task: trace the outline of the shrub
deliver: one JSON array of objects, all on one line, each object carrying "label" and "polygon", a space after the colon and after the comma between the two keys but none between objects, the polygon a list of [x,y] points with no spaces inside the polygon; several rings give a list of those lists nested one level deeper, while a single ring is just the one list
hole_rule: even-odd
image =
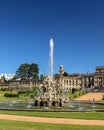
[{"label": "shrub", "polygon": [[83,90],[82,94],[84,95],[85,93]]},{"label": "shrub", "polygon": [[5,93],[4,96],[7,97],[18,97],[20,95],[17,93]]},{"label": "shrub", "polygon": [[74,95],[74,99],[75,98],[78,96]]},{"label": "shrub", "polygon": [[34,98],[34,95],[30,95],[31,98]]},{"label": "shrub", "polygon": [[88,93],[88,91],[85,92]]},{"label": "shrub", "polygon": [[34,90],[22,90],[18,91],[18,94],[27,94],[34,93]]},{"label": "shrub", "polygon": [[12,88],[8,87],[4,88],[2,87],[0,90],[1,91],[12,91]]},{"label": "shrub", "polygon": [[0,90],[3,91],[9,91],[9,88],[1,88]]},{"label": "shrub", "polygon": [[9,88],[9,91],[12,91],[12,88]]},{"label": "shrub", "polygon": [[72,93],[73,95],[76,91],[80,91],[78,89],[74,88],[72,88]]},{"label": "shrub", "polygon": [[17,92],[19,93],[17,94],[27,94],[31,92],[28,90],[22,90]]},{"label": "shrub", "polygon": [[103,96],[102,100],[104,100],[104,94],[101,96]]}]

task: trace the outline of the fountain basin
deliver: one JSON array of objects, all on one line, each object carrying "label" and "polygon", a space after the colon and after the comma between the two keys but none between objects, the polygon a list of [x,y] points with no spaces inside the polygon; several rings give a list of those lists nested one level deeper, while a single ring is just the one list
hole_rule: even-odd
[{"label": "fountain basin", "polygon": [[22,110],[31,111],[55,111],[59,112],[57,111],[62,112],[60,111],[64,112],[65,110],[65,112],[70,111],[68,112],[73,111],[104,111],[104,104],[99,103],[85,102],[71,102],[66,105],[67,106],[59,107],[38,107],[34,106],[34,103],[33,102],[25,101],[0,101],[0,109],[3,110],[20,110],[24,111]]}]

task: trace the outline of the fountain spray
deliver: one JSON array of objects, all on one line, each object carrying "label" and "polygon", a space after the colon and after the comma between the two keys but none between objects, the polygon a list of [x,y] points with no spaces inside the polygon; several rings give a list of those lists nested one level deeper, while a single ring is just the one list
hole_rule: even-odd
[{"label": "fountain spray", "polygon": [[49,72],[50,76],[53,76],[53,52],[54,44],[53,39],[50,39],[50,45],[49,43],[50,48],[49,57],[49,65],[50,71]]}]

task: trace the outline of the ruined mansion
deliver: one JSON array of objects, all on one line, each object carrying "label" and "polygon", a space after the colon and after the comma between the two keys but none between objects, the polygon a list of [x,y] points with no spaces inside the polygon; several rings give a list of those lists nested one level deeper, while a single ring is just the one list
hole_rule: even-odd
[{"label": "ruined mansion", "polygon": [[69,74],[65,76],[64,73],[64,69],[63,65],[60,65],[59,74],[55,75],[55,77],[54,77],[57,83],[60,84],[61,88],[64,89],[79,88],[95,88],[93,87],[99,88],[103,88],[104,86],[104,66],[98,66],[96,67],[96,71],[93,73],[79,74],[81,73],[75,74]]}]

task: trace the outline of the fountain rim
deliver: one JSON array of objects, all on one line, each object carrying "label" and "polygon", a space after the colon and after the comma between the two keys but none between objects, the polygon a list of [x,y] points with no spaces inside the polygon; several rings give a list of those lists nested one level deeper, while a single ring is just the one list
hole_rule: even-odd
[{"label": "fountain rim", "polygon": [[[15,111],[24,111],[37,112],[104,112],[104,109],[96,109],[84,110],[80,109],[82,110],[66,110],[62,109],[64,110],[60,109],[62,110],[56,109],[52,110],[54,109],[45,109],[45,107],[40,107],[35,109],[31,108],[27,109],[26,108],[22,109],[18,108],[0,108],[0,110],[5,110],[12,111],[10,110]],[[82,104],[80,103],[87,104],[92,104],[94,103],[92,102],[87,102],[75,101],[71,101],[71,103],[78,103]],[[22,102],[29,103],[27,102],[32,103],[34,102],[24,101],[20,101],[16,100],[15,104],[17,102],[18,103]],[[9,102],[10,103],[14,101],[12,100],[13,101],[7,100],[3,101],[5,100],[1,100],[0,102],[1,104],[1,101],[5,103],[5,102]],[[104,105],[104,103],[96,102],[93,104],[97,105]],[[50,108],[49,106],[48,108]],[[44,109],[41,109],[42,108]]]}]

